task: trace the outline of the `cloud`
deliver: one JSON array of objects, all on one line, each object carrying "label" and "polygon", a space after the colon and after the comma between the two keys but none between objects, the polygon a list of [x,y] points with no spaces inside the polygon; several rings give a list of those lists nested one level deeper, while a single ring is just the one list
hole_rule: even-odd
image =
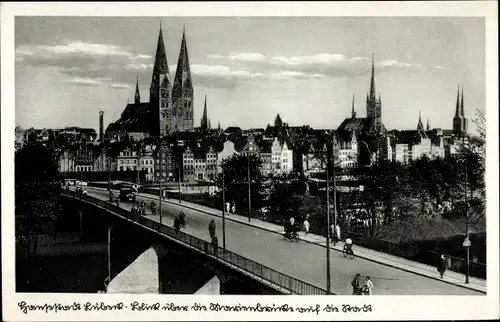
[{"label": "cloud", "polygon": [[111,80],[108,78],[84,78],[77,77],[66,80],[65,82],[72,84],[86,86],[99,86],[106,82],[108,82]]},{"label": "cloud", "polygon": [[194,64],[190,66],[195,85],[206,86],[204,87],[233,88],[243,82],[261,79],[264,75],[261,73],[253,73],[245,70],[237,69],[233,69],[227,66],[217,65],[212,65]]},{"label": "cloud", "polygon": [[435,66],[436,69],[445,69],[446,67],[438,65],[439,66]]},{"label": "cloud", "polygon": [[[272,68],[284,71],[301,73],[315,75],[340,76],[353,76],[362,75],[370,72],[371,61],[368,57],[349,56],[339,53],[319,53],[314,55],[304,56],[294,56],[290,57],[280,56],[268,57],[259,53],[232,53],[228,55],[211,54],[206,57],[213,59],[243,62],[262,67]],[[423,67],[419,64],[414,64],[392,60],[384,60],[375,64],[377,68],[385,69],[390,68],[413,69]]]},{"label": "cloud", "polygon": [[272,73],[269,75],[271,79],[320,79],[324,77],[324,75],[320,74],[313,74],[300,72],[288,71],[281,71],[283,72],[276,73]]},{"label": "cloud", "polygon": [[111,88],[116,89],[123,89],[130,88],[130,85],[128,84],[116,83],[112,83],[110,86]]},{"label": "cloud", "polygon": [[259,61],[263,61],[267,58],[265,56],[259,53],[237,53],[235,54],[231,54],[227,56],[225,56],[217,54],[209,54],[208,53],[207,58],[212,59],[226,59],[232,61],[253,62]]},{"label": "cloud", "polygon": [[[51,67],[56,68],[62,73],[73,78],[72,83],[87,86],[95,86],[95,83],[101,83],[106,79],[116,84],[129,83],[134,82],[138,72],[144,72],[152,67],[150,63],[152,59],[151,55],[140,54],[119,46],[108,44],[95,44],[78,41],[74,41],[61,45],[50,46],[42,45],[22,45],[16,48],[16,62],[32,66],[41,67]],[[90,78],[96,80],[94,83],[90,82]]]}]

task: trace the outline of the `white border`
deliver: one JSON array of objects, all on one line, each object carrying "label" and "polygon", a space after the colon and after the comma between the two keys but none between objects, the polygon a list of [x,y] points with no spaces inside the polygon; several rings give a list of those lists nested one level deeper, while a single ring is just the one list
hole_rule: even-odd
[{"label": "white border", "polygon": [[[447,2],[297,2],[165,3],[1,3],[1,73],[2,183],[2,292],[4,320],[13,321],[23,321],[114,320],[118,321],[133,320],[330,320],[368,320],[375,319],[400,320],[417,319],[426,320],[449,319],[499,319],[499,272],[498,259],[499,247],[498,184],[498,50],[498,10],[496,1]],[[14,16],[206,16],[211,14],[217,16],[382,16],[403,17],[407,16],[476,17],[486,17],[486,72],[487,162],[486,167],[488,224],[487,242],[488,270],[488,296],[389,296],[356,297],[238,296],[192,296],[104,295],[18,294],[14,293],[14,202],[13,175],[15,95],[14,67]],[[191,305],[195,302],[208,304],[212,301],[228,304],[250,304],[259,302],[265,305],[331,304],[338,306],[342,304],[360,305],[371,304],[373,309],[371,313],[300,314],[294,313],[260,313],[194,312],[184,313],[163,311],[159,312],[102,311],[86,312],[61,312],[57,314],[31,313],[23,316],[16,304],[22,300],[30,303],[59,302],[66,303],[104,300],[108,304],[119,301],[129,302],[135,300],[151,303],[158,302]]]}]

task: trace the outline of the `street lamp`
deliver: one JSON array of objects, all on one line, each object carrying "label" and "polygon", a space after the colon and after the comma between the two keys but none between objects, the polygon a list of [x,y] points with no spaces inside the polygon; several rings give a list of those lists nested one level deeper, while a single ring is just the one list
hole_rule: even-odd
[{"label": "street lamp", "polygon": [[[464,188],[465,210],[465,216],[466,234],[466,238],[464,241],[463,245],[466,249],[466,272],[465,283],[467,284],[469,283],[470,255],[470,249],[471,243],[469,238],[468,215],[468,197],[467,193],[468,169],[467,155],[464,154],[465,177],[464,184]],[[462,138],[463,145],[465,151],[465,134]]]},{"label": "street lamp", "polygon": [[330,215],[329,192],[329,159],[327,155],[326,170],[326,191],[327,207],[326,212],[327,210],[327,226],[326,243],[326,247],[327,275],[326,274],[327,282],[327,294],[331,293],[330,287],[331,288],[330,256]]},{"label": "street lamp", "polygon": [[251,204],[251,187],[250,168],[250,154],[253,150],[254,148],[251,146],[250,145],[247,155],[247,160],[248,178],[248,220],[250,223],[251,219],[251,215],[252,211]]},{"label": "street lamp", "polygon": [[222,220],[223,240],[223,247],[224,251],[226,249],[225,244],[225,185],[224,166],[224,161],[221,162],[222,172]]}]

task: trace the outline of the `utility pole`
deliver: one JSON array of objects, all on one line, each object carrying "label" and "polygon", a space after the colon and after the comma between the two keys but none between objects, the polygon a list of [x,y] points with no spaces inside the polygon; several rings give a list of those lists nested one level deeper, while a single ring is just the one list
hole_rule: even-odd
[{"label": "utility pole", "polygon": [[222,220],[223,238],[223,247],[224,251],[226,249],[225,242],[225,183],[224,168],[224,164],[222,160]]},{"label": "utility pole", "polygon": [[[470,265],[470,241],[469,237],[468,216],[468,196],[467,192],[468,186],[467,187],[468,175],[468,163],[467,156],[468,155],[464,154],[465,172],[464,190],[465,208],[465,214],[466,236],[466,240],[468,240],[469,245],[466,245],[466,276],[465,283],[468,284],[469,282],[469,277],[470,271],[469,273]],[[465,133],[463,136],[463,147],[465,153],[465,148]]]},{"label": "utility pole", "polygon": [[329,163],[328,152],[326,152],[327,153],[326,172],[326,190],[327,208],[326,206],[327,222],[326,251],[326,262],[327,260],[326,267],[327,271],[326,275],[327,283],[327,295],[331,293],[331,285],[330,266],[330,214],[329,191]]},{"label": "utility pole", "polygon": [[[336,231],[337,223],[337,218],[336,199],[336,180],[335,175],[336,177],[335,168],[336,164],[335,162],[336,154],[335,145],[333,148],[333,174],[333,200],[334,214],[333,212],[334,220],[334,228]],[[337,237],[333,239],[333,243],[335,247],[336,245],[336,241],[338,237],[337,235]],[[332,234],[336,234],[335,230]]]},{"label": "utility pole", "polygon": [[163,150],[160,142],[160,148],[158,149],[160,156],[160,160],[159,187],[159,210],[160,220],[160,224],[162,224],[162,197],[163,193],[162,188],[162,176],[163,174],[162,169],[163,151]]},{"label": "utility pole", "polygon": [[178,166],[178,186],[179,192],[178,196],[179,200],[179,205],[181,202],[181,166],[182,156],[180,152],[179,151]]},{"label": "utility pole", "polygon": [[139,190],[140,180],[140,162],[141,146],[139,145],[137,149],[137,184]]},{"label": "utility pole", "polygon": [[252,210],[251,205],[251,187],[250,168],[250,156],[251,146],[247,155],[247,157],[248,167],[247,165],[248,173],[248,220],[250,223],[251,219],[251,214]]}]

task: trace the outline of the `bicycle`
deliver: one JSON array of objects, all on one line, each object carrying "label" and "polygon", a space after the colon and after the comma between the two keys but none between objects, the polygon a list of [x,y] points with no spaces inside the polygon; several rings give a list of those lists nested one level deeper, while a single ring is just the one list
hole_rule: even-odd
[{"label": "bicycle", "polygon": [[347,247],[346,244],[343,249],[343,256],[349,258],[349,259],[353,259],[354,257],[354,253],[351,247]]}]

